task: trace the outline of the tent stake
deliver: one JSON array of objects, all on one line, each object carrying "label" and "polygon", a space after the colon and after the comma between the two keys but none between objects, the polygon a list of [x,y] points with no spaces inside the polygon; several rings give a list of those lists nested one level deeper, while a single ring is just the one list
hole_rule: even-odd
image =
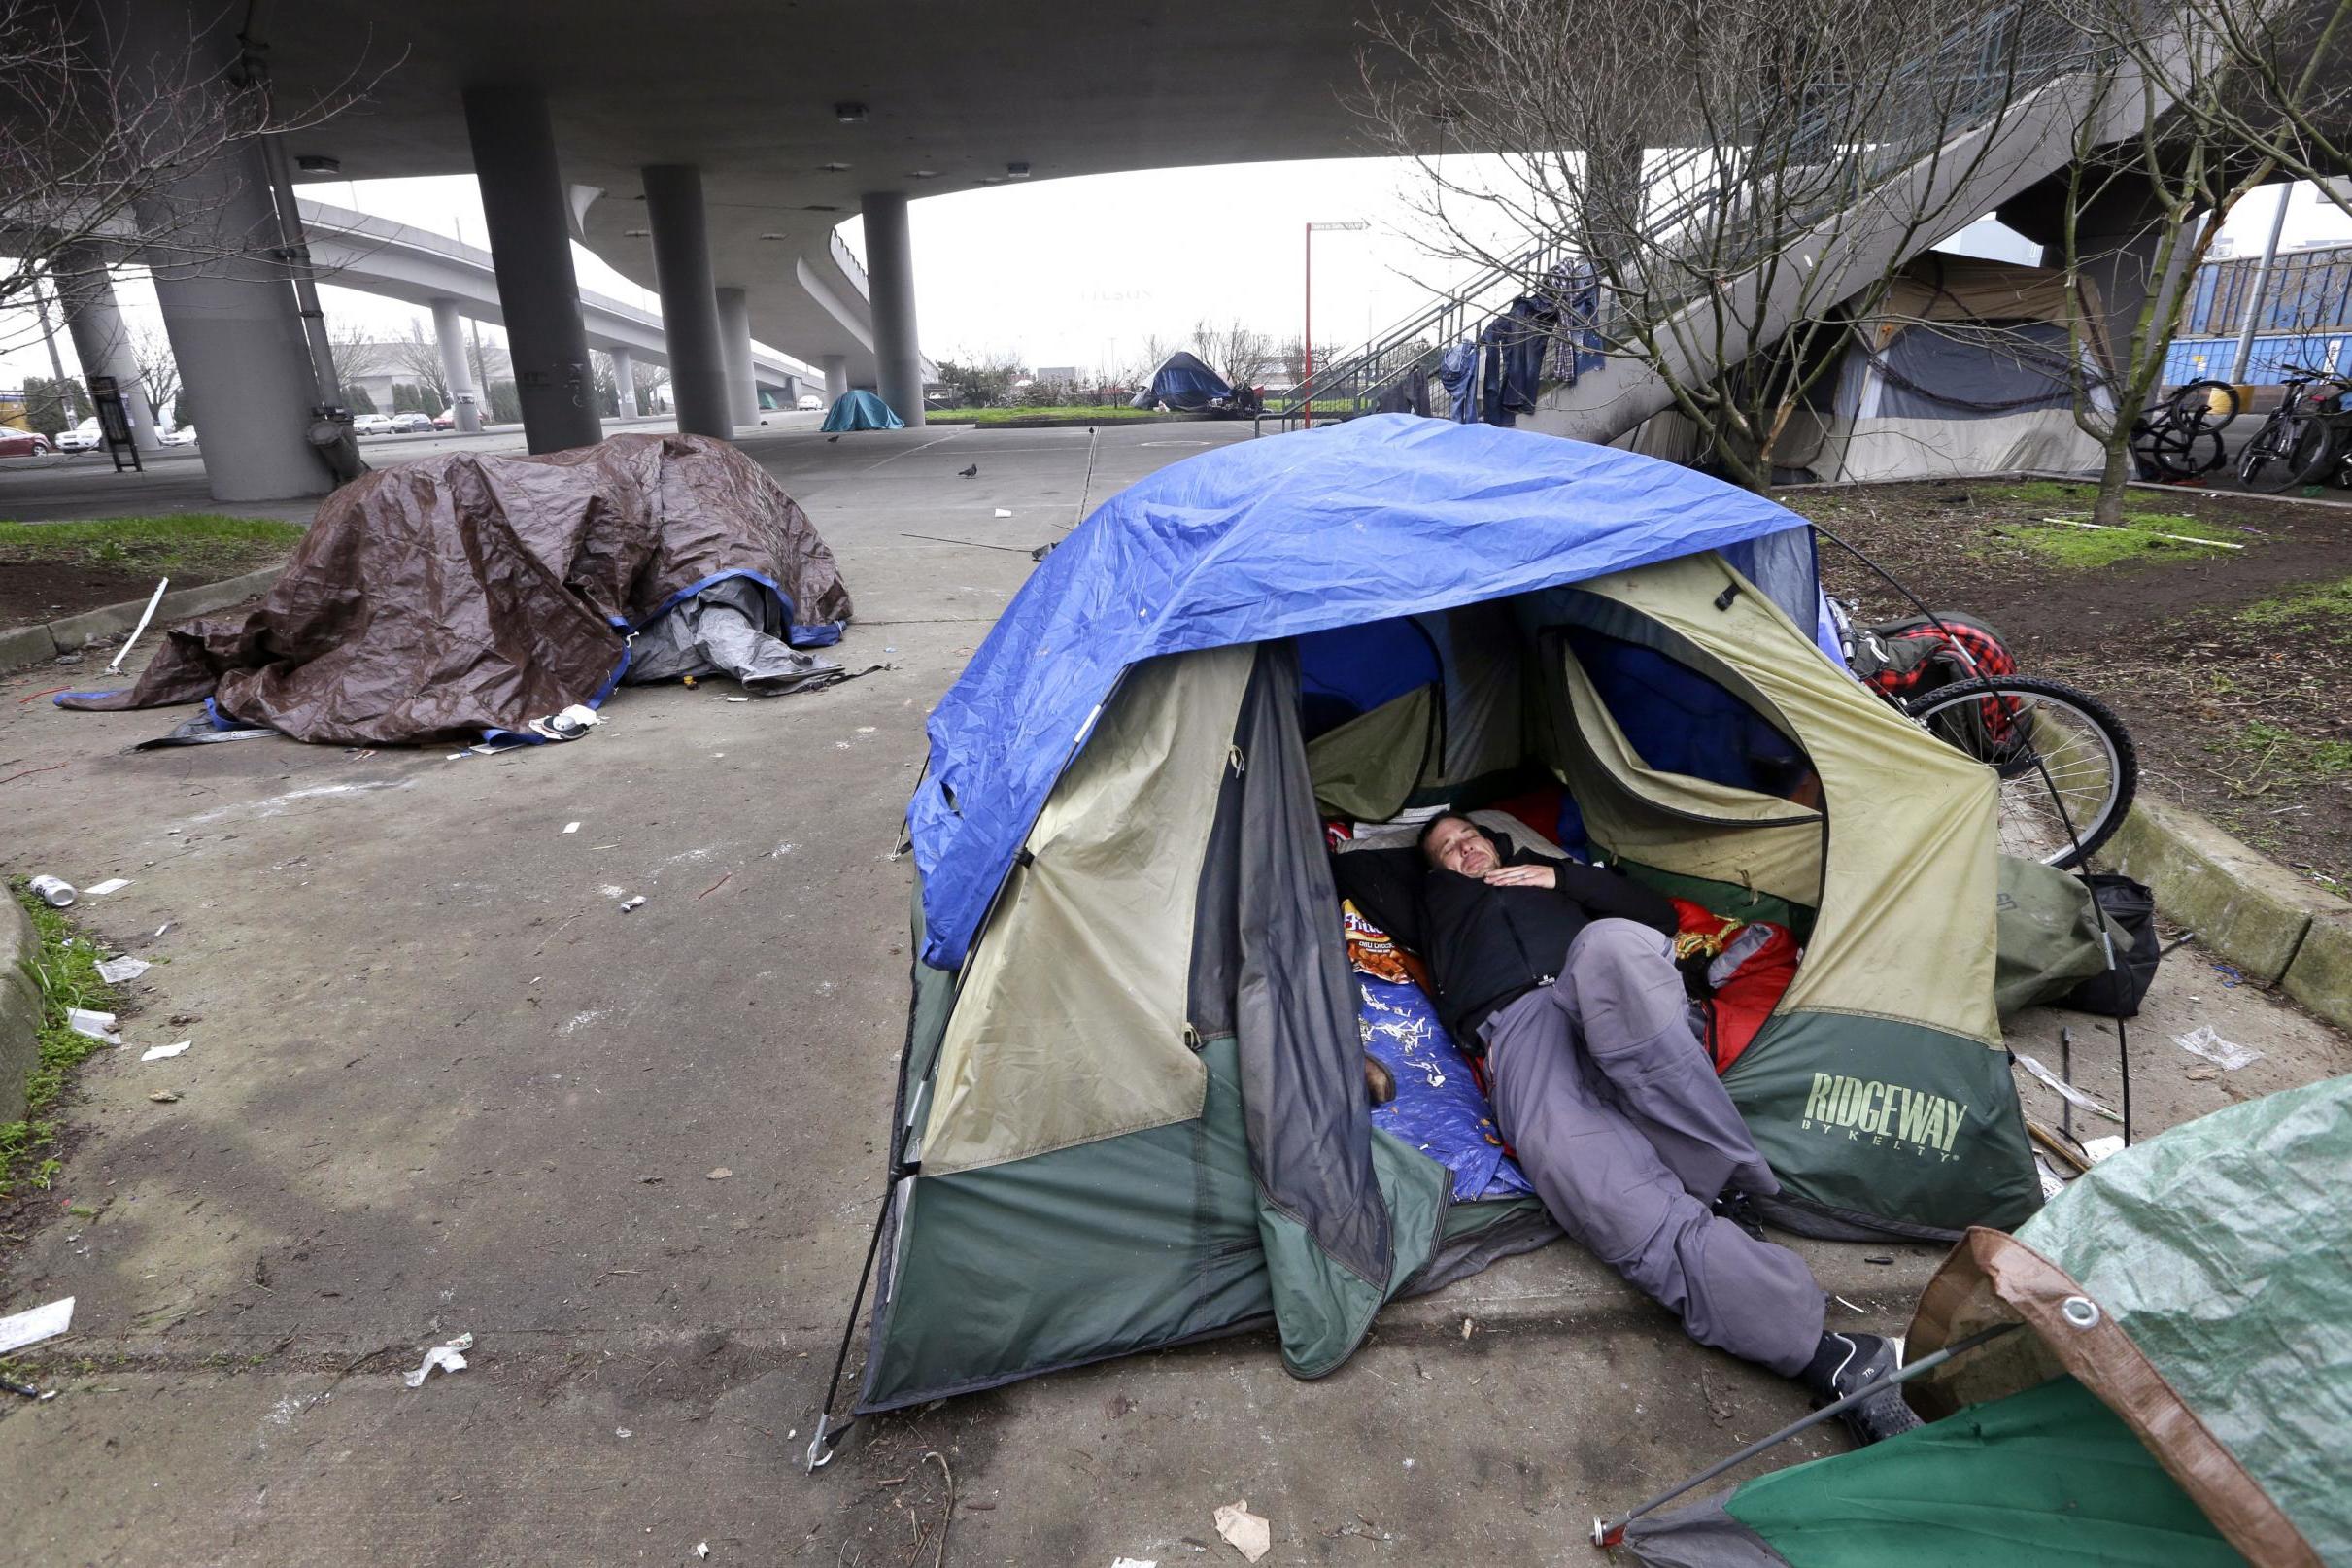
[{"label": "tent stake", "polygon": [[1681,1496],[1793,1436],[1836,1416],[1858,1403],[1876,1396],[1980,1345],[2023,1326],[2014,1320],[1980,1331],[1906,1366],[1889,1378],[1873,1383],[1813,1413],[1754,1443],[1670,1489],[1640,1504],[1617,1519],[1595,1518],[1591,1540],[1596,1547],[1609,1548],[1622,1544],[1625,1529],[1634,1519]]}]

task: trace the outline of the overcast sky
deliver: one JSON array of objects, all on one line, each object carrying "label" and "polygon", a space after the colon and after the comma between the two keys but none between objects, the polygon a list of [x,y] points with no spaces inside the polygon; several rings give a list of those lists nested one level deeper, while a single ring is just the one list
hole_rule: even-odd
[{"label": "overcast sky", "polygon": [[[1303,313],[1303,223],[1366,220],[1370,230],[1316,234],[1313,278],[1317,343],[1356,342],[1415,310],[1437,285],[1464,275],[1463,263],[1432,257],[1415,238],[1424,230],[1407,198],[1413,168],[1390,160],[1353,159],[1272,163],[1115,175],[1004,186],[919,200],[911,205],[921,343],[934,358],[1003,355],[1033,366],[1114,367],[1139,355],[1146,336],[1181,340],[1196,322],[1243,322],[1281,340],[1299,335]],[[471,177],[356,183],[304,183],[303,193],[481,244],[485,228]],[[329,316],[385,337],[403,335],[423,311],[329,285],[322,290]],[[0,388],[48,372],[48,358],[25,312],[0,328]],[[2285,243],[2352,238],[2352,222],[2301,187],[2291,206]],[[2261,248],[2278,198],[2266,190],[2244,202],[2224,235],[2239,254]],[[582,250],[576,253],[583,288],[650,306],[652,298]],[[1972,234],[1968,249],[2012,259],[2032,258],[2006,231]],[[133,319],[154,321],[152,290],[134,279],[120,289]],[[77,373],[69,341],[57,334],[68,374]],[[842,226],[853,249],[863,251],[855,219]]]}]

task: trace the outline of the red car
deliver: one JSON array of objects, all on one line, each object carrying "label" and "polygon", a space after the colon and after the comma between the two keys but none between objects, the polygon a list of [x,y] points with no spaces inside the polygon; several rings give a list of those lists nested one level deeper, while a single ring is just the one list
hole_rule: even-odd
[{"label": "red car", "polygon": [[0,457],[23,457],[49,455],[56,449],[45,434],[13,428],[0,427]]}]

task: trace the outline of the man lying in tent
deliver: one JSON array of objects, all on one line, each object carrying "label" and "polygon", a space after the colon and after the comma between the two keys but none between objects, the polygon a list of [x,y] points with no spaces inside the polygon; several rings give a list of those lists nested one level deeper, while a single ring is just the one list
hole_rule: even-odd
[{"label": "man lying in tent", "polygon": [[[1743,1212],[1745,1195],[1773,1196],[1780,1186],[1733,1106],[1692,1023],[1683,978],[1674,959],[1675,909],[1665,896],[1617,873],[1498,845],[1479,825],[1449,813],[1423,828],[1422,931],[1444,1018],[1457,1045],[1483,1058],[1498,1126],[1556,1223],[1619,1274],[1679,1314],[1691,1338],[1799,1380],[1824,1404],[1848,1395],[1898,1367],[1892,1344],[1878,1336],[1824,1332],[1824,1295],[1802,1260],[1720,1211]],[[1865,1445],[1920,1424],[1895,1389],[1841,1416]]]}]

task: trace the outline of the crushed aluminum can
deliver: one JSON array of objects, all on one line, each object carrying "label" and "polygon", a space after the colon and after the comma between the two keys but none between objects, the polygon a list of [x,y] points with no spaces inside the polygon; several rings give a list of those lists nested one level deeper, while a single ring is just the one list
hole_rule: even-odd
[{"label": "crushed aluminum can", "polygon": [[78,896],[77,888],[62,879],[51,875],[41,875],[30,879],[29,889],[53,908],[73,905]]}]

